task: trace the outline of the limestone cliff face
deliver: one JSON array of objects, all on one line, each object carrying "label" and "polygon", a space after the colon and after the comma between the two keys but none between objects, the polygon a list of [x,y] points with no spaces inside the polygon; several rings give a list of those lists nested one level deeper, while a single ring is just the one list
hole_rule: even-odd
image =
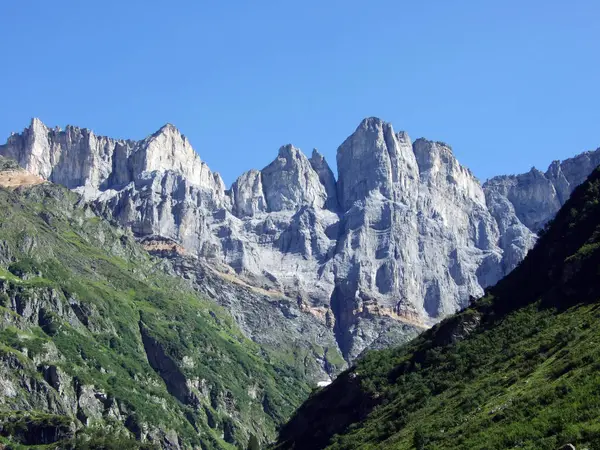
[{"label": "limestone cliff face", "polygon": [[270,164],[261,171],[262,180],[268,211],[273,212],[287,210],[296,210],[299,206],[304,205],[322,209],[327,201],[327,194],[324,186],[321,182],[319,175],[313,168],[307,157],[298,149],[289,144],[280,148],[278,157]]},{"label": "limestone cliff face", "polygon": [[[337,153],[338,181],[326,161],[315,149],[310,159],[292,145],[282,146],[276,159],[262,170],[250,170],[239,177],[227,191],[219,175],[210,171],[179,131],[169,124],[142,141],[112,140],[81,128],[49,129],[35,118],[25,132],[11,136],[0,154],[13,158],[29,171],[82,192],[100,213],[133,230],[140,239],[159,236],[175,241],[188,253],[224,273],[234,272],[243,282],[295,299],[299,308],[335,334],[339,346],[347,359],[355,358],[365,349],[399,342],[464,306],[516,266],[535,243],[536,233],[555,213],[573,190],[600,161],[600,151],[586,153],[562,163],[554,162],[545,174],[535,170],[527,174],[494,178],[482,186],[469,170],[460,165],[447,144],[420,139],[413,142],[405,132],[395,132],[390,124],[370,117],[340,146]],[[245,322],[249,336],[257,333]]]},{"label": "limestone cliff face", "polygon": [[502,252],[497,246],[498,234],[497,225],[487,210],[484,193],[474,176],[457,162],[448,146],[420,139],[412,143],[406,132],[395,133],[390,124],[373,118],[363,121],[354,134],[347,139],[338,150],[338,196],[344,211],[334,264],[336,276],[336,285],[332,305],[340,318],[338,332],[344,337],[339,340],[349,346],[341,349],[351,358],[378,338],[379,330],[361,323],[374,312],[405,321],[413,320],[428,325],[466,305],[470,297],[481,295],[484,287],[496,281],[500,274],[497,268]]},{"label": "limestone cliff face", "polygon": [[374,118],[370,118],[363,121],[356,130],[340,147],[337,154],[338,174],[338,194],[340,203],[344,211],[351,209],[355,202],[363,201],[370,196],[380,194],[383,198],[409,206],[416,196],[416,186],[418,182],[418,168],[409,137],[404,133],[395,134],[391,125]]},{"label": "limestone cliff face", "polygon": [[569,197],[574,188],[583,182],[587,176],[600,162],[600,149],[592,152],[586,152],[564,161],[553,161],[545,173],[533,168],[525,174],[494,177],[484,184],[484,189],[489,197],[493,194],[501,196],[509,201],[514,210],[514,214],[521,223],[533,231],[537,232],[552,218]]},{"label": "limestone cliff face", "polygon": [[23,168],[48,180],[72,188],[85,187],[89,189],[102,190],[114,188],[121,188],[134,181],[144,172],[163,171],[174,171],[179,173],[193,185],[213,191],[216,198],[222,198],[224,194],[224,184],[218,174],[213,174],[201,160],[188,141],[173,125],[167,124],[155,133],[142,141],[118,140],[96,135],[91,130],[70,126],[63,130],[59,128],[49,129],[38,119],[33,119],[29,127],[21,134],[13,134],[2,148],[3,155],[17,161]]},{"label": "limestone cliff face", "polygon": [[267,206],[262,181],[261,172],[257,170],[253,169],[241,175],[233,184],[230,192],[233,207],[232,211],[237,217],[253,216],[257,213],[266,212]]},{"label": "limestone cliff face", "polygon": [[600,164],[600,149],[595,151],[585,152],[564,161],[553,161],[545,173],[533,168],[525,174],[494,177],[482,185],[486,196],[488,208],[498,223],[500,234],[499,244],[503,251],[502,274],[510,272],[524,257],[527,252],[535,243],[536,235],[555,214],[567,200],[574,189],[585,180],[592,170]]}]

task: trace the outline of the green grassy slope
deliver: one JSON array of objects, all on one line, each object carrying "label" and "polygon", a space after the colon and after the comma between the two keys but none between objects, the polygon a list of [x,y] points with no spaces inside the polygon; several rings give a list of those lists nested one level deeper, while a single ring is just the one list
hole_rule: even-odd
[{"label": "green grassy slope", "polygon": [[222,448],[246,447],[250,443],[264,443],[274,438],[276,429],[306,397],[311,388],[293,368],[279,360],[242,336],[230,316],[216,305],[199,297],[183,280],[166,275],[159,261],[152,258],[126,233],[110,226],[82,205],[78,196],[56,185],[47,184],[10,190],[0,189],[0,376],[6,380],[0,387],[0,439],[34,443],[36,439],[21,432],[33,423],[42,427],[56,422],[65,424],[64,430],[44,439],[48,442],[63,439],[62,449],[75,444],[79,448],[99,442],[113,442],[114,448],[129,448],[135,438],[159,446],[183,447]]},{"label": "green grassy slope", "polygon": [[466,310],[449,318],[403,347],[370,353],[353,368],[341,375],[332,385],[312,396],[280,433],[279,448],[385,449],[555,449],[568,443],[591,449],[600,449],[600,173],[596,170],[571,198],[544,232],[536,246],[519,267]]}]

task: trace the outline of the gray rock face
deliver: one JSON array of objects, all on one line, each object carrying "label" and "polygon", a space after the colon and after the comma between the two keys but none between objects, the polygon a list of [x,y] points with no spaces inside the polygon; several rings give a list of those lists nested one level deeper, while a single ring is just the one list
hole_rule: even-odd
[{"label": "gray rock face", "polygon": [[418,168],[409,137],[404,133],[395,134],[390,124],[383,123],[379,119],[371,118],[363,121],[356,130],[340,147],[337,154],[338,174],[338,194],[340,203],[344,211],[351,209],[355,202],[364,200],[378,192],[383,198],[409,205],[416,195],[416,188],[418,181]]},{"label": "gray rock face", "polygon": [[339,171],[338,194],[344,213],[335,261],[336,285],[332,306],[339,317],[340,342],[348,344],[343,350],[351,359],[377,339],[377,335],[357,331],[357,317],[367,316],[372,311],[404,322],[428,325],[466,305],[470,297],[482,295],[484,287],[496,281],[500,274],[497,268],[502,253],[497,245],[498,229],[486,206],[484,193],[474,176],[458,163],[447,145],[419,139],[412,145],[407,133],[395,133],[391,125],[376,119],[366,119],[338,150],[338,167]]},{"label": "gray rock face", "polygon": [[337,192],[337,186],[335,177],[331,169],[323,156],[319,153],[317,149],[313,149],[312,155],[309,161],[313,169],[317,174],[321,183],[325,190],[326,197],[325,208],[332,210],[336,210],[338,207]]},{"label": "gray rock face", "polygon": [[262,180],[267,206],[269,212],[288,210],[295,210],[300,206],[309,206],[322,209],[327,200],[327,194],[325,188],[321,182],[318,174],[313,168],[306,156],[298,149],[289,144],[280,148],[278,157],[270,164],[261,171]]},{"label": "gray rock face", "polygon": [[244,334],[259,344],[264,344],[268,348],[281,348],[281,342],[293,343],[294,351],[299,359],[304,355],[303,370],[317,381],[323,381],[347,367],[341,356],[333,332],[333,319],[329,310],[323,307],[313,307],[299,299],[291,299],[275,291],[258,288],[237,280],[230,274],[217,271],[191,256],[170,251],[157,252],[150,249],[151,253],[169,260],[169,270],[191,282],[194,288],[227,309],[239,325]]},{"label": "gray rock face", "polygon": [[38,119],[33,119],[30,126],[21,134],[13,134],[2,149],[4,155],[15,160],[28,171],[41,176],[50,181],[72,188],[85,187],[94,190],[104,190],[114,188],[121,188],[135,180],[139,174],[172,170],[180,174],[193,185],[213,191],[215,199],[222,199],[224,195],[224,184],[218,174],[213,174],[201,160],[188,141],[174,126],[167,124],[155,133],[142,141],[120,140],[97,136],[90,130],[71,126],[67,126],[65,130],[48,128]]},{"label": "gray rock face", "polygon": [[262,181],[261,172],[257,170],[253,169],[241,175],[234,183],[231,189],[231,193],[233,208],[233,214],[239,217],[253,216],[258,213],[267,211],[267,207]]},{"label": "gray rock face", "polygon": [[521,223],[534,232],[539,231],[556,213],[569,197],[574,188],[583,182],[596,166],[600,165],[600,149],[595,151],[585,152],[562,162],[558,161],[552,162],[545,173],[533,168],[525,174],[495,177],[487,181],[483,186],[487,196],[496,195],[507,199],[514,209],[514,214]]},{"label": "gray rock face", "polygon": [[567,200],[574,189],[585,180],[592,170],[600,164],[600,150],[585,152],[562,162],[553,161],[545,173],[533,168],[525,174],[493,177],[483,185],[488,208],[498,224],[500,235],[499,245],[503,251],[502,268],[503,275],[511,271],[523,258],[536,241],[536,235],[557,212]]},{"label": "gray rock face", "polygon": [[[376,348],[400,342],[460,308],[515,267],[535,243],[537,232],[551,219],[573,190],[600,161],[600,151],[585,153],[567,161],[553,163],[545,174],[534,169],[525,175],[495,177],[482,186],[469,170],[460,165],[447,144],[421,139],[412,142],[406,132],[395,132],[391,125],[375,118],[365,119],[337,150],[338,181],[323,157],[315,149],[310,159],[292,145],[282,146],[276,159],[264,169],[244,172],[227,191],[219,175],[210,171],[190,146],[189,141],[170,124],[142,141],[112,140],[81,128],[49,129],[36,119],[23,133],[12,135],[0,150],[0,154],[14,158],[29,171],[82,192],[99,212],[133,231],[139,239],[158,237],[175,241],[190,258],[177,266],[181,276],[204,281],[196,286],[209,292],[228,291],[215,276],[206,276],[205,265],[252,288],[272,294],[254,297],[246,305],[228,303],[227,296],[212,296],[230,309],[247,335],[258,341],[287,335],[302,341],[302,330],[314,330],[326,340],[334,335],[344,356],[350,361],[367,348]],[[287,306],[273,309],[268,297],[274,293],[287,299]],[[283,323],[297,312],[310,313],[292,326]],[[265,312],[263,319],[243,311],[245,306]],[[326,372],[326,358],[314,363]]]}]

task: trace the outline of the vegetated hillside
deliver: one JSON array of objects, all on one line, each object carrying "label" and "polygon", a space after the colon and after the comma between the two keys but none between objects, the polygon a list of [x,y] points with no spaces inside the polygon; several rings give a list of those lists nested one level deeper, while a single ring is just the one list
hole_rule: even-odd
[{"label": "vegetated hillside", "polygon": [[334,383],[311,397],[282,430],[277,448],[388,449],[503,449],[508,448],[555,449],[568,443],[592,449],[600,449],[600,170],[596,169],[585,183],[578,187],[552,223],[545,229],[536,246],[518,268],[465,310],[445,320],[407,345],[398,348],[368,353],[356,366],[342,374]]},{"label": "vegetated hillside", "polygon": [[[0,188],[0,444],[18,445],[53,444],[46,448],[134,448],[139,445],[166,448],[255,448],[275,438],[276,429],[308,395],[310,388],[298,372],[244,337],[226,311],[199,296],[182,278],[168,276],[163,269],[170,263],[154,259],[126,232],[113,227],[90,211],[77,195],[57,185],[36,181],[11,190]],[[9,161],[1,160],[0,170],[18,170]]]}]

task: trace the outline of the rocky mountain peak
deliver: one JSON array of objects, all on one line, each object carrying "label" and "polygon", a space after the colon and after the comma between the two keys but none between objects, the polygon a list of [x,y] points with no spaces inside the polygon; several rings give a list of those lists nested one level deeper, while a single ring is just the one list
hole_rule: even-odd
[{"label": "rocky mountain peak", "polygon": [[47,130],[48,128],[39,118],[35,117],[33,117],[30,122],[29,130]]},{"label": "rocky mountain peak", "polygon": [[177,133],[182,134],[176,126],[169,122],[167,122],[160,128],[159,129],[155,134],[166,133]]},{"label": "rocky mountain peak", "polygon": [[377,132],[384,128],[388,129],[393,127],[390,122],[386,122],[379,118],[374,116],[372,116],[363,119],[357,127],[357,131],[360,129],[369,130]]},{"label": "rocky mountain peak", "polygon": [[533,167],[526,173],[515,175],[494,177],[486,181],[483,186],[488,202],[493,201],[491,207],[500,208],[501,214],[497,215],[497,220],[503,222],[510,221],[524,227],[534,233],[539,232],[567,200],[575,187],[582,183],[592,170],[600,164],[600,149],[596,150],[585,152],[561,162],[555,161],[551,163],[545,173]]},{"label": "rocky mountain peak", "polygon": [[263,189],[261,173],[259,170],[251,169],[240,176],[233,184],[230,191],[232,202],[233,214],[239,217],[253,216],[258,213],[267,211],[267,207]]},{"label": "rocky mountain peak", "polygon": [[414,183],[418,180],[418,169],[408,136],[404,134],[397,135],[394,131],[392,125],[377,118],[371,117],[362,121],[354,133],[338,148],[337,155],[338,177],[338,200],[343,210],[349,210],[356,201],[363,201],[368,196],[375,192],[390,200],[409,203],[414,196],[416,191]]},{"label": "rocky mountain peak", "polygon": [[327,209],[334,210],[338,210],[337,191],[337,184],[333,172],[323,155],[315,148],[312,152],[311,158],[309,160],[313,169],[318,175],[320,181],[324,187],[327,196],[327,200],[325,206]]},{"label": "rocky mountain peak", "polygon": [[460,164],[454,155],[450,146],[444,142],[432,141],[422,138],[418,138],[413,145],[413,149],[419,169],[421,181],[427,183],[431,186],[436,186],[451,192],[458,198],[467,198],[485,206],[485,197],[479,181],[475,177],[470,170]]},{"label": "rocky mountain peak", "polygon": [[183,175],[190,183],[207,188],[214,188],[214,177],[206,164],[202,162],[200,158],[187,139],[177,128],[170,124],[166,124],[153,134],[139,143],[137,151],[133,158],[133,164],[137,172],[150,171],[174,171]]},{"label": "rocky mountain peak", "polygon": [[[175,146],[183,148],[184,147],[192,147],[188,140],[186,136],[182,134],[180,130],[177,127],[170,123],[167,123],[148,137],[143,141],[148,142],[170,140]],[[195,152],[198,157],[199,159],[199,155]]]},{"label": "rocky mountain peak", "polygon": [[97,135],[91,130],[68,125],[63,131],[59,128],[49,129],[39,118],[33,118],[29,127],[23,133],[11,136],[6,145],[0,147],[0,153],[18,161],[20,165],[29,171],[44,178],[71,188],[82,188],[91,193],[108,189],[120,189],[146,172],[158,172],[173,171],[184,177],[189,183],[215,192],[217,197],[224,197],[224,184],[220,177],[212,173],[194,150],[185,136],[173,124],[166,124],[156,132],[144,139],[139,141],[114,139]]},{"label": "rocky mountain peak", "polygon": [[281,146],[278,151],[278,157],[284,158],[284,159],[288,160],[296,158],[300,158],[304,156],[300,149],[296,148],[293,144],[287,144],[282,146]]},{"label": "rocky mountain peak", "polygon": [[278,156],[275,160],[261,171],[263,187],[267,205],[269,211],[292,210],[304,205],[322,208],[327,200],[327,192],[320,180],[318,174],[313,168],[309,160],[301,151],[290,144],[280,147]]},{"label": "rocky mountain peak", "polygon": [[323,164],[324,161],[325,163],[325,159],[323,155],[319,152],[317,148],[313,148],[310,159],[312,163],[318,165]]},{"label": "rocky mountain peak", "polygon": [[294,211],[303,206],[309,206],[318,208],[335,209],[337,204],[336,195],[336,184],[334,175],[325,159],[318,151],[314,150],[310,159],[299,149],[290,144],[280,147],[276,159],[260,171],[253,169],[242,174],[233,184],[231,190],[233,209],[234,214],[241,217],[254,215],[261,212]]}]

